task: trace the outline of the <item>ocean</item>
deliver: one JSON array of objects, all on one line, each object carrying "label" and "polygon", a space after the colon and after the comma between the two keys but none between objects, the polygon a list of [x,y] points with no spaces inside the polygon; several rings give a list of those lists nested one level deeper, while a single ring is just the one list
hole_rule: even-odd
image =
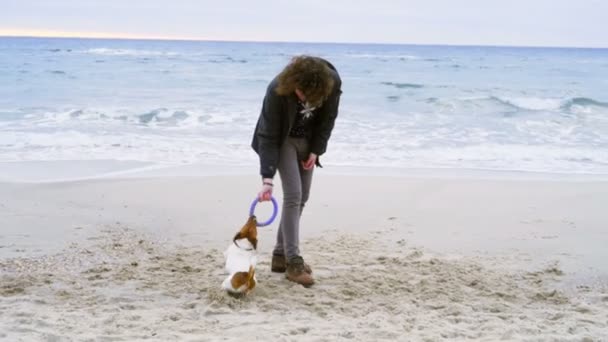
[{"label": "ocean", "polygon": [[87,39],[0,38],[0,162],[59,161],[132,161],[164,166],[203,164],[237,167],[256,165],[257,157],[249,145],[268,82],[298,53],[325,57],[336,66],[343,80],[343,92],[338,119],[323,162],[326,166],[381,168],[436,168],[542,172],[576,174],[608,174],[608,49],[426,46],[399,45],[222,42]]}]

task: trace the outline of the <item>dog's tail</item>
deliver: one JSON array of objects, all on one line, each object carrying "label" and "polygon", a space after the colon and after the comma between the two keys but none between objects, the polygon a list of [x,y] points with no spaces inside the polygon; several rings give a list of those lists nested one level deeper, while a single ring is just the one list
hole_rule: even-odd
[{"label": "dog's tail", "polygon": [[251,265],[248,272],[247,279],[248,289],[251,290],[255,287],[256,283],[254,277],[255,273],[255,269],[253,265]]}]

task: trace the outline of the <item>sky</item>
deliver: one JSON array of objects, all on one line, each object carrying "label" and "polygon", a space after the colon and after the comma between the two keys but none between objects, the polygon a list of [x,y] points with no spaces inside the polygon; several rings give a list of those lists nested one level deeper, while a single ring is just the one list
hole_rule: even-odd
[{"label": "sky", "polygon": [[305,0],[295,1],[281,0],[6,0],[0,0],[0,36],[57,36],[183,39],[261,41],[333,42],[475,45],[545,46],[608,47],[608,1],[604,0]]}]

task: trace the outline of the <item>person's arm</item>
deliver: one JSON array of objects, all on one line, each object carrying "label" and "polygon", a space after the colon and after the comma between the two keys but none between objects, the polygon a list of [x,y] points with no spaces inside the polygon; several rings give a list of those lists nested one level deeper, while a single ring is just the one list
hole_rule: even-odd
[{"label": "person's arm", "polygon": [[256,133],[258,141],[258,151],[260,162],[260,173],[263,178],[272,180],[275,174],[279,158],[279,154],[281,134],[281,119],[284,109],[283,101],[282,97],[276,94],[274,89],[276,86],[276,82],[271,82],[266,91]]},{"label": "person's arm", "polygon": [[326,152],[328,141],[331,135],[338,114],[338,110],[341,93],[341,81],[339,77],[336,77],[334,85],[334,89],[332,93],[326,101],[322,108],[323,112],[322,122],[320,124],[314,131],[311,143],[311,152],[317,156],[319,156]]}]

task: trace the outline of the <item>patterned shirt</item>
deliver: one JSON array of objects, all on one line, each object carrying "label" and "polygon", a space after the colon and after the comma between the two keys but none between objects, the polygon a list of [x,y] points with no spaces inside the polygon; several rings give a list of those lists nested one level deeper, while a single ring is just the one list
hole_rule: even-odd
[{"label": "patterned shirt", "polygon": [[313,118],[315,107],[310,106],[309,104],[298,101],[297,108],[297,115],[294,123],[289,134],[291,137],[300,138],[309,138],[312,134],[311,130]]}]

